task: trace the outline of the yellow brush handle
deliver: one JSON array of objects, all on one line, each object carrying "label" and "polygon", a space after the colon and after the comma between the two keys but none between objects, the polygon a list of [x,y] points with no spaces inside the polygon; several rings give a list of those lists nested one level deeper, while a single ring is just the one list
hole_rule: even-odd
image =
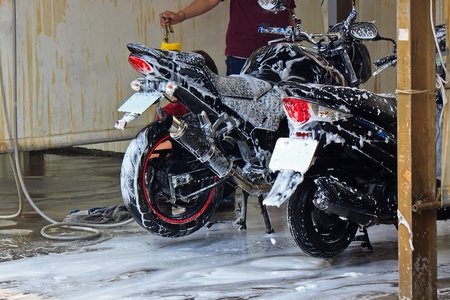
[{"label": "yellow brush handle", "polygon": [[162,42],[161,47],[162,51],[163,50],[180,51],[181,47],[180,43],[170,43]]}]

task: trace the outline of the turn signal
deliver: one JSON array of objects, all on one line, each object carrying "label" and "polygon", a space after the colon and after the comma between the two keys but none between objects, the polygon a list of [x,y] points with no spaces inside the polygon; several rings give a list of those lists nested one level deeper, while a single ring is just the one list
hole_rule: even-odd
[{"label": "turn signal", "polygon": [[149,75],[149,74],[153,73],[153,69],[149,63],[139,57],[138,57],[131,55],[130,55],[128,59],[128,61],[130,64],[136,71],[145,75]]},{"label": "turn signal", "polygon": [[310,109],[309,107],[309,103],[306,101],[296,98],[290,97],[288,97],[283,99],[283,104],[286,112],[289,119],[297,125],[300,125],[308,121],[311,117]]},{"label": "turn signal", "polygon": [[142,84],[140,80],[138,79],[134,80],[130,83],[130,85],[131,89],[137,92],[139,92],[141,89]]}]

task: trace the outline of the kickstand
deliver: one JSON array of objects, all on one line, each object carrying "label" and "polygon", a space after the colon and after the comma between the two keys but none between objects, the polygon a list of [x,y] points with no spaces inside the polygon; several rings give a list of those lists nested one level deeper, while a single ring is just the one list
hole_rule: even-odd
[{"label": "kickstand", "polygon": [[211,228],[214,224],[223,223],[231,223],[235,226],[236,226],[238,230],[247,229],[246,221],[247,213],[248,201],[249,193],[242,191],[243,195],[243,197],[242,201],[240,205],[240,214],[239,218],[234,221],[219,221],[221,220],[211,221],[207,222],[206,226],[207,228]]},{"label": "kickstand", "polygon": [[362,230],[363,234],[364,235],[359,235],[355,236],[355,241],[362,241],[361,246],[361,247],[366,248],[367,248],[368,251],[373,252],[373,247],[370,242],[368,234],[366,227],[363,227],[359,230]]},{"label": "kickstand", "polygon": [[234,225],[237,226],[238,229],[247,229],[246,221],[247,213],[248,201],[249,193],[245,191],[242,191],[243,195],[243,198],[240,207],[240,216],[236,221],[235,219]]},{"label": "kickstand", "polygon": [[268,212],[266,207],[263,203],[264,198],[263,197],[261,194],[259,197],[258,195],[258,201],[261,209],[261,213],[262,213],[266,228],[266,233],[269,234],[273,233],[274,231],[274,229],[272,227]]}]

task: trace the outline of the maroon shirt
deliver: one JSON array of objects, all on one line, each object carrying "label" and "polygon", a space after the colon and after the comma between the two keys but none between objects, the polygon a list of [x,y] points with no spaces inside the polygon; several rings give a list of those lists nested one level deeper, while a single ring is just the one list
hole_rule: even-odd
[{"label": "maroon shirt", "polygon": [[[266,11],[260,7],[257,0],[230,0],[230,18],[226,38],[226,44],[225,55],[247,58],[255,51],[262,46],[267,45],[268,41],[277,38],[281,36],[276,36],[258,33],[258,27],[263,25],[272,26],[285,27],[289,25],[290,16],[290,12],[286,11],[275,13]],[[289,0],[291,9],[295,7],[294,1]]]}]

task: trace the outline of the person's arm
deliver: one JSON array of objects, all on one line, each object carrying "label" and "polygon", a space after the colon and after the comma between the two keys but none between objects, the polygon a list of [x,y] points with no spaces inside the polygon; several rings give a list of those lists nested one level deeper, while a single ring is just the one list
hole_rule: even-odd
[{"label": "person's arm", "polygon": [[160,23],[162,27],[167,27],[165,26],[177,24],[182,22],[185,20],[198,16],[205,13],[213,8],[219,4],[223,0],[194,0],[190,5],[183,9],[175,13],[171,11],[165,11],[160,14]]}]

